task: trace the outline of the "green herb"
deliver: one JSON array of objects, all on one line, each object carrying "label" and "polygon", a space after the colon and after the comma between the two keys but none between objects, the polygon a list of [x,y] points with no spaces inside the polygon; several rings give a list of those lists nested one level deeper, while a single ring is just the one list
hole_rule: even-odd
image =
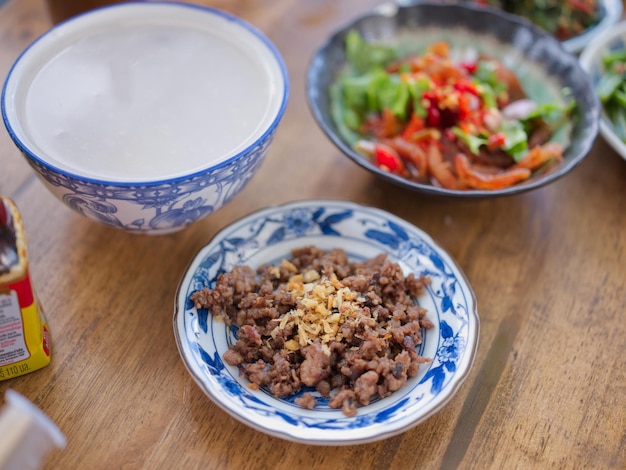
[{"label": "green herb", "polygon": [[410,93],[407,84],[399,79],[398,75],[387,75],[387,80],[379,82],[373,91],[376,95],[377,105],[378,111],[382,111],[389,108],[397,118],[403,121],[407,119],[408,109],[408,105],[410,97]]},{"label": "green herb", "polygon": [[602,56],[602,61],[606,68],[602,76],[597,83],[595,88],[604,110],[607,117],[612,124],[616,134],[622,141],[626,143],[626,49],[621,49],[608,52]]},{"label": "green herb", "polygon": [[[519,121],[505,120],[497,131],[505,135],[505,145],[501,148],[517,162],[528,152],[528,136],[522,124]],[[452,131],[456,137],[460,139],[468,148],[473,154],[478,155],[480,151],[480,147],[488,144],[488,138],[483,136],[478,136],[470,134],[457,127],[453,127]]]},{"label": "green herb", "polygon": [[408,88],[412,101],[414,113],[423,118],[427,116],[427,111],[423,104],[423,94],[430,89],[430,82],[427,78],[423,78],[408,83]]},{"label": "green herb", "polygon": [[565,40],[580,34],[601,20],[601,12],[597,0],[572,0],[568,1],[558,0],[521,0],[517,1],[505,0],[476,0],[474,2],[485,3],[526,18],[536,25],[561,40]]},{"label": "green herb", "polygon": [[612,98],[614,94],[623,83],[624,81],[624,76],[620,75],[608,74],[601,77],[601,78],[596,86],[596,91],[601,101],[604,103],[608,102]]},{"label": "green herb", "polygon": [[478,155],[480,151],[480,147],[487,144],[487,138],[476,136],[468,133],[464,131],[458,127],[453,127],[452,131],[456,137],[460,139],[468,148],[473,154]]},{"label": "green herb", "polygon": [[477,63],[477,69],[474,76],[478,83],[486,88],[496,97],[506,90],[506,84],[499,80],[496,72],[497,68],[497,64],[495,62],[487,60],[482,60]]},{"label": "green herb", "polygon": [[502,148],[507,153],[516,161],[518,161],[524,156],[525,156],[528,150],[528,137],[523,124],[519,121],[505,120],[498,131],[502,132],[505,136],[505,144]]},{"label": "green herb", "polygon": [[372,44],[365,41],[359,32],[355,30],[351,30],[346,36],[345,40],[346,48],[346,55],[349,62],[358,73],[363,73],[377,66],[382,66],[396,58],[396,51],[391,47],[379,44]]}]

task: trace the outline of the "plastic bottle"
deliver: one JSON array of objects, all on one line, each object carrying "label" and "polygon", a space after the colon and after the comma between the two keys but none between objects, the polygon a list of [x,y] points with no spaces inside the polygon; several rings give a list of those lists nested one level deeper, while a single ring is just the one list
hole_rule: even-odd
[{"label": "plastic bottle", "polygon": [[6,403],[0,415],[0,470],[33,470],[41,468],[48,453],[56,448],[63,449],[66,445],[66,438],[53,421],[31,402],[17,392],[9,389],[5,392]]},{"label": "plastic bottle", "polygon": [[50,346],[49,328],[40,304],[32,287],[29,273],[26,240],[23,224],[18,208],[11,199],[0,196],[0,381],[17,377],[42,368],[49,364],[51,351]]}]

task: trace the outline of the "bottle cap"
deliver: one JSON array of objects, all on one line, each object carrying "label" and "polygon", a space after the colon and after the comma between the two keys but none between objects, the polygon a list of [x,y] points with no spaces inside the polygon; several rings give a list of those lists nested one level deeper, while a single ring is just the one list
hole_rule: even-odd
[{"label": "bottle cap", "polygon": [[27,399],[15,391],[9,389],[5,392],[6,403],[0,414],[0,434],[2,438],[0,442],[0,468],[4,470],[32,470],[41,468],[46,455],[56,448],[63,449],[66,445],[66,438],[52,420]]}]

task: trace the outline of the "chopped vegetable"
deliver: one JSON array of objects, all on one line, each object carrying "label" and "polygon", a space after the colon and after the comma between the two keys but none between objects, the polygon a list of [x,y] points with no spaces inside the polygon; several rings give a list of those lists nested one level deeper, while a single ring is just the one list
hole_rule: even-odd
[{"label": "chopped vegetable", "polygon": [[[333,114],[339,128],[357,135],[355,149],[383,170],[416,181],[456,189],[496,189],[523,181],[541,166],[560,159],[562,151],[560,144],[551,143],[550,151],[542,151],[556,127],[561,125],[573,108],[575,102],[559,103],[538,103],[528,98],[514,73],[497,60],[476,54],[474,60],[456,60],[450,45],[444,41],[430,44],[423,52],[402,57],[390,46],[369,44],[354,30],[346,36],[347,56],[351,64],[339,78],[331,92]],[[511,171],[521,161],[525,166]],[[534,158],[526,159],[530,152]]]},{"label": "chopped vegetable", "polygon": [[622,141],[626,143],[626,49],[611,51],[602,56],[602,61],[605,67],[604,73],[601,77],[596,86],[596,91],[600,99],[607,117],[611,122],[617,135]]},{"label": "chopped vegetable", "polygon": [[492,6],[517,15],[525,17],[533,23],[562,41],[566,40],[582,33],[599,22],[601,18],[601,12],[597,0],[523,0],[519,1],[509,0],[474,0],[475,3]]}]

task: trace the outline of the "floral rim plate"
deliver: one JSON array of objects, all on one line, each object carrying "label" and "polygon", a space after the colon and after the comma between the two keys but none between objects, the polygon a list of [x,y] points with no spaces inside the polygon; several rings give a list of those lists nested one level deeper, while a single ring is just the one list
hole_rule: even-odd
[{"label": "floral rim plate", "polygon": [[[602,58],[606,53],[616,50],[621,50],[626,48],[626,20],[615,25],[590,43],[583,51],[580,58],[581,65],[591,78],[592,82],[597,85],[604,72],[604,67],[602,63]],[[600,116],[600,132],[603,137],[616,152],[626,159],[626,143],[622,141],[615,131],[613,123],[609,120],[603,110]]]},{"label": "floral rim plate", "polygon": [[[470,371],[478,344],[479,322],[474,293],[461,269],[429,236],[411,224],[384,211],[344,201],[314,200],[295,202],[259,211],[236,222],[219,232],[194,258],[183,277],[177,292],[173,325],[179,351],[187,369],[202,390],[221,408],[240,421],[262,432],[295,442],[320,445],[342,445],[369,442],[393,436],[418,424],[442,408],[453,396]],[[245,264],[255,267],[266,262],[277,262],[294,248],[311,244],[324,249],[343,248],[353,259],[363,259],[385,252],[407,272],[427,275],[432,279],[426,293],[417,302],[429,312],[426,316],[436,325],[425,332],[418,354],[434,359],[431,363],[422,365],[418,376],[409,380],[408,385],[388,397],[359,408],[356,417],[347,417],[339,410],[329,408],[323,400],[314,410],[305,410],[294,403],[294,398],[276,399],[264,390],[253,391],[235,368],[223,363],[222,356],[232,338],[223,321],[216,320],[204,309],[196,309],[189,297],[202,287],[212,287],[219,273],[230,270],[234,265]]]}]

